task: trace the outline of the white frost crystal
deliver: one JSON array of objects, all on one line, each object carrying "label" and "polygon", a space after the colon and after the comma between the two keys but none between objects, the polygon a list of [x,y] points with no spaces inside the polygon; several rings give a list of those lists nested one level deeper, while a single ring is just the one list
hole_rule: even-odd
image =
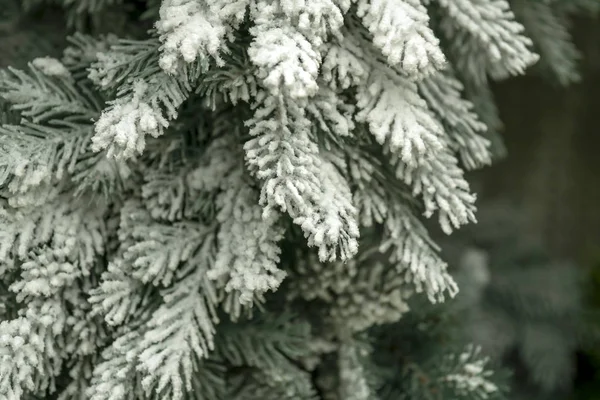
[{"label": "white frost crystal", "polygon": [[156,25],[162,43],[160,64],[164,71],[173,74],[177,71],[177,61],[180,57],[189,64],[199,58],[211,57],[221,63],[220,52],[225,51],[227,35],[231,33],[233,28],[243,20],[249,2],[245,0],[232,0],[228,1],[211,0],[207,1],[195,0],[164,0],[160,8],[160,18]]},{"label": "white frost crystal", "polygon": [[93,148],[96,152],[105,148],[109,157],[128,158],[138,153],[142,153],[146,145],[146,134],[155,137],[160,136],[168,125],[168,121],[156,109],[142,99],[148,90],[148,85],[140,80],[134,87],[132,95],[122,101],[116,101],[109,109],[104,112],[95,127],[96,134],[93,138]]},{"label": "white frost crystal", "polygon": [[41,57],[33,60],[32,65],[39,70],[44,74],[48,76],[52,76],[69,77],[70,73],[64,65],[58,60],[54,58],[50,57]]},{"label": "white frost crystal", "polygon": [[420,78],[444,67],[446,60],[439,46],[439,41],[428,25],[429,19],[426,9],[420,0],[359,0],[357,13],[362,19],[364,25],[373,36],[373,42],[387,58],[390,65],[397,66],[410,77]]},{"label": "white frost crystal", "polygon": [[249,58],[258,69],[257,76],[273,95],[287,94],[292,98],[301,98],[314,95],[318,91],[317,79],[321,58],[320,54],[299,30],[286,19],[275,18],[276,6],[260,0],[252,13],[255,19],[255,26],[250,30],[255,39],[248,50]]}]

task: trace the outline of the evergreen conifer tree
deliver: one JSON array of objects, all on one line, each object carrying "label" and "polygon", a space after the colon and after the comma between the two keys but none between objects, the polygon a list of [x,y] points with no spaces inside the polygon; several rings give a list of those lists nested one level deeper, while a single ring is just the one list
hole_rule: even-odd
[{"label": "evergreen conifer tree", "polygon": [[[521,74],[534,65],[564,85],[577,79],[577,53],[568,34],[568,14],[595,11],[600,3],[593,0],[173,0],[29,0],[22,3],[6,1],[1,28],[16,51],[1,63],[10,66],[0,74],[1,119],[0,136],[0,399],[178,400],[315,399],[502,399],[504,385],[483,355],[453,332],[440,303],[456,295],[458,287],[422,221],[434,217],[446,234],[475,221],[475,198],[463,171],[487,165],[502,152],[498,120],[488,81]],[[63,12],[71,35],[63,37],[49,11]],[[21,48],[35,39],[46,45],[48,56]],[[66,38],[63,55],[54,55],[50,49]]]}]

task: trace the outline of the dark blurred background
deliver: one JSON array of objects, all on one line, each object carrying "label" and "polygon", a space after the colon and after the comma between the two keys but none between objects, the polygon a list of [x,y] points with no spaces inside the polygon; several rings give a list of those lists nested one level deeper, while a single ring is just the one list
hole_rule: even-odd
[{"label": "dark blurred background", "polygon": [[538,76],[529,75],[508,80],[493,86],[504,129],[502,133],[507,147],[508,156],[491,167],[477,173],[475,177],[481,184],[480,197],[487,200],[507,197],[524,205],[528,211],[530,230],[540,236],[557,257],[565,256],[586,263],[599,256],[600,244],[600,20],[582,19],[575,20],[573,33],[577,47],[584,54],[581,63],[582,82],[566,88],[558,87]]},{"label": "dark blurred background", "polygon": [[[573,23],[575,43],[584,56],[581,62],[582,81],[567,88],[553,86],[551,82],[533,74],[494,84],[494,90],[501,118],[504,124],[503,135],[509,156],[490,167],[473,174],[482,201],[510,199],[522,205],[526,211],[526,226],[530,233],[540,238],[553,257],[573,260],[578,267],[592,270],[589,280],[597,280],[591,297],[592,307],[600,310],[600,212],[600,20],[580,18]],[[600,345],[596,344],[578,351],[574,400],[600,400]]]}]

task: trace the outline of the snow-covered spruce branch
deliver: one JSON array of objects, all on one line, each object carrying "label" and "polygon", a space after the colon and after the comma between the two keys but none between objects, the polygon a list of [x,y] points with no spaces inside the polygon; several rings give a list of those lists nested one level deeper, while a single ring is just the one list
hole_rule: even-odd
[{"label": "snow-covered spruce branch", "polygon": [[246,158],[252,173],[263,183],[259,202],[265,207],[265,216],[278,209],[288,213],[303,230],[310,246],[318,247],[320,258],[324,260],[347,259],[357,252],[358,244],[358,226],[356,220],[356,210],[351,201],[351,194],[346,182],[335,169],[319,156],[317,145],[311,141],[309,134],[310,123],[299,103],[280,96],[272,96],[264,92],[259,95],[254,117],[248,122],[253,138],[245,144]]},{"label": "snow-covered spruce branch", "polygon": [[455,228],[474,220],[475,198],[469,191],[469,187],[448,144],[448,140],[441,125],[429,110],[425,101],[419,95],[415,84],[401,78],[393,82],[383,74],[373,72],[363,89],[359,89],[357,94],[358,120],[366,122],[370,132],[390,155],[390,161],[396,168],[396,175],[407,184],[412,186],[414,195],[422,195],[425,205],[425,215],[430,216],[439,209],[439,221],[445,232],[449,233]]},{"label": "snow-covered spruce branch", "polygon": [[[111,51],[100,55],[90,71],[90,78],[99,88],[116,90],[117,98],[109,103],[109,107],[105,109],[95,125],[95,134],[93,138],[93,150],[97,151],[106,149],[108,157],[128,159],[143,152],[146,144],[146,136],[149,135],[155,138],[161,136],[171,121],[177,118],[179,108],[192,92],[201,74],[208,67],[204,59],[194,64],[183,64],[176,75],[169,74],[160,69],[157,43],[153,40],[145,41],[122,41],[111,47]],[[137,76],[131,80],[132,74]]]},{"label": "snow-covered spruce branch", "polygon": [[439,46],[439,41],[435,36],[428,24],[429,18],[426,8],[420,0],[358,0],[357,15],[373,37],[373,43],[387,59],[390,66],[397,66],[408,76],[414,79],[420,79],[444,67],[446,60]]},{"label": "snow-covered spruce branch", "polygon": [[[191,186],[198,190],[205,191],[218,190],[216,218],[219,224],[219,231],[217,236],[218,248],[213,265],[208,273],[210,279],[223,281],[224,290],[236,296],[238,302],[251,305],[254,300],[260,300],[268,290],[275,291],[287,274],[278,267],[280,251],[278,242],[283,238],[284,229],[277,213],[271,213],[264,219],[262,207],[258,203],[259,193],[254,187],[244,167],[242,146],[235,142],[235,136],[216,138],[208,147],[205,163],[192,171],[188,179]],[[210,177],[221,176],[217,183]]]},{"label": "snow-covered spruce branch", "polygon": [[[93,353],[105,338],[103,329],[89,313],[90,307],[83,293],[92,284],[91,275],[104,251],[102,234],[102,210],[97,210],[95,217],[85,209],[71,210],[63,199],[37,212],[30,212],[29,219],[23,218],[12,230],[12,234],[2,237],[3,258],[0,262],[4,265],[20,265],[20,276],[10,284],[9,290],[15,294],[13,307],[19,307],[16,318],[0,322],[0,336],[3,342],[0,357],[0,395],[18,399],[27,391],[43,391],[55,386],[55,381],[68,361],[81,360]],[[63,337],[64,341],[53,339],[58,336]],[[11,279],[5,276],[7,282]]]},{"label": "snow-covered spruce branch", "polygon": [[537,62],[540,57],[531,50],[533,43],[524,33],[525,28],[516,20],[508,0],[435,0],[444,10],[441,26],[442,33],[449,39],[451,51],[456,53],[455,57],[458,63],[455,68],[465,71],[469,71],[468,75],[479,84],[484,85],[487,81],[487,73],[496,79],[506,78],[510,76],[524,73],[526,69]]}]

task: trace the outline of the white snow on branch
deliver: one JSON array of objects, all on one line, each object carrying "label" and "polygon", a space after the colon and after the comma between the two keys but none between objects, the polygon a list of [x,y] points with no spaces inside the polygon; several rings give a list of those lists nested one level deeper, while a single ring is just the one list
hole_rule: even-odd
[{"label": "white snow on branch", "polygon": [[310,246],[318,247],[321,260],[347,259],[356,253],[358,246],[357,240],[359,235],[356,217],[357,211],[352,204],[350,190],[346,181],[339,175],[334,166],[322,159],[319,155],[317,145],[309,137],[310,122],[305,115],[305,111],[299,104],[262,93],[263,98],[252,119],[248,121],[253,138],[245,144],[246,158],[252,173],[263,182],[260,199],[261,205],[265,206],[265,217],[276,208],[288,213],[303,230]]},{"label": "white snow on branch", "polygon": [[451,149],[459,154],[462,162],[466,168],[472,169],[491,164],[492,156],[489,148],[492,143],[482,135],[488,129],[474,111],[472,103],[462,97],[463,85],[448,69],[431,75],[418,83],[419,92],[442,123],[449,140]]},{"label": "white snow on branch", "polygon": [[287,274],[278,267],[280,250],[278,243],[283,237],[284,230],[278,222],[279,216],[273,213],[266,218],[262,218],[262,208],[258,203],[258,194],[245,184],[240,188],[231,188],[220,195],[223,206],[217,216],[221,224],[218,237],[219,245],[213,268],[208,273],[209,279],[218,279],[223,276],[227,277],[225,287],[225,291],[229,292],[234,291],[239,293],[239,301],[243,304],[251,303],[257,296],[261,296],[270,290],[275,292]]},{"label": "white snow on branch", "polygon": [[207,1],[195,0],[164,0],[160,8],[160,18],[156,25],[162,43],[160,63],[161,68],[166,72],[173,74],[177,71],[177,62],[181,56],[186,63],[194,62],[197,58],[204,58],[211,57],[221,64],[224,63],[218,54],[225,49],[225,40],[227,35],[231,33],[233,28],[243,21],[249,1],[245,0],[211,0]]},{"label": "white snow on branch", "polygon": [[446,35],[452,39],[451,45],[459,55],[459,63],[468,65],[471,63],[476,80],[481,83],[484,77],[477,76],[477,62],[487,68],[487,72],[494,78],[505,78],[511,75],[523,74],[525,69],[538,61],[539,56],[530,50],[533,44],[532,40],[523,35],[525,28],[515,18],[509,3],[505,0],[437,0],[447,13],[442,23],[442,28]]},{"label": "white snow on branch", "polygon": [[[277,289],[287,274],[278,267],[280,251],[278,243],[283,237],[284,230],[279,221],[280,213],[272,213],[263,218],[263,208],[259,204],[259,192],[249,184],[252,180],[244,167],[242,150],[234,136],[220,136],[211,142],[206,152],[206,162],[190,174],[190,181],[197,189],[217,192],[217,213],[216,218],[219,224],[219,231],[217,237],[217,251],[213,264],[207,274],[209,279],[222,281],[221,287],[228,293],[233,292],[235,298],[243,305],[252,305],[254,300],[260,300],[267,291]],[[214,176],[221,176],[216,182]]]},{"label": "white snow on branch", "polygon": [[50,57],[41,57],[33,60],[31,64],[37,69],[45,75],[50,76],[67,77],[72,76],[65,66],[58,60],[54,58]]},{"label": "white snow on branch", "polygon": [[350,8],[351,2],[347,0],[336,1],[328,0],[281,0],[278,2],[282,11],[289,20],[298,21],[294,25],[316,46],[321,45],[328,35],[339,35],[339,29],[343,26],[344,20],[344,15]]},{"label": "white snow on branch", "polygon": [[358,121],[367,122],[371,133],[391,156],[391,161],[396,167],[396,175],[413,189],[413,195],[422,195],[425,207],[425,216],[432,216],[435,210],[439,210],[439,221],[443,230],[448,233],[462,225],[474,220],[475,196],[470,193],[468,184],[464,177],[457,160],[449,149],[448,139],[443,132],[443,128],[429,110],[426,102],[419,96],[416,83],[400,77],[393,78],[375,69],[371,74],[367,84],[359,89],[357,95],[357,106],[360,110],[356,117]]},{"label": "white snow on branch", "polygon": [[357,87],[364,84],[371,69],[367,62],[360,56],[363,54],[359,47],[348,36],[344,36],[342,40],[328,42],[324,47],[324,55],[321,70],[321,77],[333,90],[342,89],[347,89],[351,87]]},{"label": "white snow on branch", "polygon": [[126,159],[142,153],[146,145],[146,136],[149,135],[155,138],[161,136],[169,125],[169,121],[177,118],[179,106],[187,99],[192,87],[189,81],[181,80],[160,71],[144,81],[138,80],[119,89],[124,95],[109,103],[109,107],[103,111],[95,126],[95,134],[92,139],[92,150],[97,151],[107,149],[107,156],[119,159]]},{"label": "white snow on branch", "polygon": [[258,68],[257,76],[272,95],[285,94],[292,98],[305,98],[313,95],[318,91],[317,78],[321,61],[321,56],[311,42],[287,19],[277,18],[277,6],[263,1],[258,1],[252,13],[255,24],[249,31],[255,37],[248,50],[248,54],[253,64]]},{"label": "white snow on branch", "polygon": [[422,224],[414,216],[409,208],[397,203],[388,212],[384,223],[389,237],[380,245],[380,252],[390,250],[390,262],[396,265],[397,271],[404,276],[405,281],[413,284],[417,293],[425,293],[430,301],[434,303],[444,301],[447,293],[452,298],[458,293],[458,286],[447,270],[447,263],[442,260],[436,247],[432,242]]},{"label": "white snow on branch", "polygon": [[34,381],[35,373],[44,359],[39,355],[43,353],[44,343],[44,337],[35,332],[29,320],[25,317],[21,317],[13,320],[7,320],[0,322],[0,347],[2,351],[0,355],[0,375],[3,379],[0,380],[0,393],[8,399],[19,399],[23,397],[25,390],[32,390],[35,388]]},{"label": "white snow on branch", "polygon": [[429,26],[429,18],[427,10],[419,0],[358,0],[357,15],[361,18],[364,25],[372,35],[374,45],[379,48],[386,57],[391,66],[397,66],[410,77],[419,79],[445,66],[446,62],[445,56],[439,46],[439,41]]},{"label": "white snow on branch", "polygon": [[88,386],[85,391],[86,398],[93,400],[124,400],[128,394],[134,396],[139,396],[143,394],[135,390],[137,385],[131,383],[137,379],[136,365],[135,361],[142,350],[139,345],[142,337],[138,331],[123,329],[118,337],[107,347],[102,350],[100,359],[93,367],[92,375]]},{"label": "white snow on branch", "polygon": [[442,380],[454,387],[457,393],[463,396],[467,396],[477,394],[477,398],[487,399],[500,390],[496,384],[490,379],[493,374],[492,370],[486,368],[490,360],[480,355],[480,349],[471,345],[466,348],[464,352],[457,356],[453,355],[448,356],[445,362],[450,365],[455,364],[452,372],[443,377]]},{"label": "white snow on branch", "polygon": [[443,231],[448,234],[462,225],[472,222],[476,222],[475,213],[475,206],[476,196],[470,192],[470,187],[464,176],[464,171],[459,167],[457,158],[447,149],[445,149],[434,156],[430,156],[420,165],[415,168],[399,161],[396,165],[396,175],[406,183],[413,186],[413,195],[422,195],[425,208],[425,216],[430,217],[437,209],[439,222]]},{"label": "white snow on branch", "polygon": [[342,137],[351,137],[355,125],[353,119],[355,107],[344,100],[338,93],[324,85],[319,88],[319,92],[313,97],[306,107],[307,114],[313,121],[313,129],[326,134]]},{"label": "white snow on branch", "polygon": [[526,26],[527,34],[533,41],[541,56],[540,63],[543,70],[548,72],[564,86],[581,81],[579,62],[582,57],[573,40],[570,30],[570,17],[555,8],[551,2],[545,2],[515,1],[511,6],[517,18]]},{"label": "white snow on branch", "polygon": [[153,314],[147,324],[147,330],[138,348],[143,349],[139,354],[138,367],[144,376],[141,382],[148,395],[152,392],[161,393],[165,390],[168,394],[164,397],[173,400],[181,400],[187,392],[191,391],[195,372],[194,361],[206,357],[214,347],[215,325],[218,321],[215,308],[217,297],[206,276],[208,261],[203,259],[211,253],[212,241],[208,241],[195,261],[187,264],[179,273],[183,278],[172,286],[161,291],[164,303]]},{"label": "white snow on branch", "polygon": [[357,121],[368,123],[370,131],[380,145],[387,144],[393,153],[399,153],[403,162],[412,166],[418,166],[424,157],[433,155],[443,148],[444,144],[440,138],[443,134],[442,127],[429,111],[426,103],[419,95],[415,84],[405,79],[394,80],[380,72],[376,70],[371,72],[368,82],[357,90],[357,106],[360,111],[356,116]]},{"label": "white snow on branch", "polygon": [[115,101],[109,109],[103,112],[95,127],[96,134],[92,139],[92,147],[95,152],[107,148],[107,155],[119,158],[128,158],[133,156],[137,153],[142,153],[145,148],[145,136],[150,135],[154,137],[160,136],[168,125],[168,121],[154,108],[143,100],[149,86],[140,80],[134,87],[132,95],[126,98]]}]

